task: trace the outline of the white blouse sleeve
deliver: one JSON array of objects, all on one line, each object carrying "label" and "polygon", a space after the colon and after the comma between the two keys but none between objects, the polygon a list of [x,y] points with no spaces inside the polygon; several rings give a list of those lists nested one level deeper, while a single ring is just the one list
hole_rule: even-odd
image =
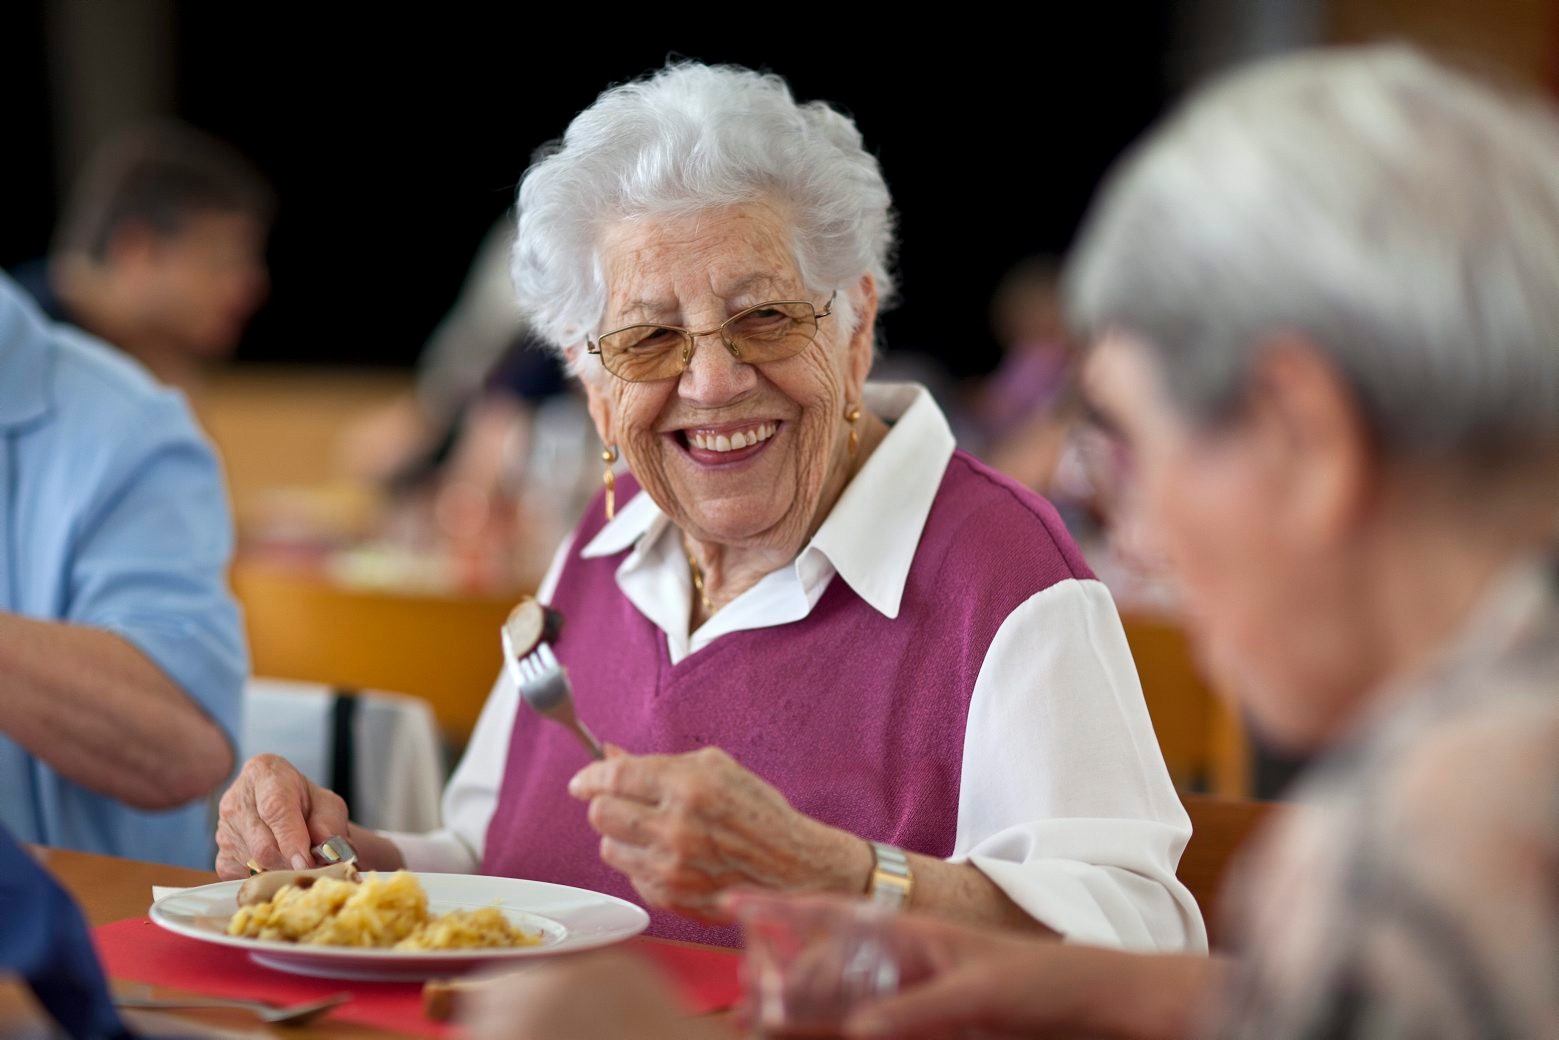
[{"label": "white blouse sleeve", "polygon": [[[515,714],[519,707],[519,693],[506,668],[501,672],[487,699],[461,761],[445,789],[442,804],[443,829],[425,834],[384,832],[400,848],[409,870],[450,873],[473,873],[479,868],[485,844],[486,832],[498,802]],[[573,540],[570,536],[558,549],[536,594],[543,602],[551,601]]]},{"label": "white blouse sleeve", "polygon": [[967,718],[954,861],[970,861],[1028,913],[1070,941],[1145,950],[1206,950],[1206,932],[1194,899],[1174,875],[1191,827],[1162,759],[1121,623],[1107,588],[1095,580],[1067,580],[1030,597],[1005,620],[993,640],[976,681]]}]

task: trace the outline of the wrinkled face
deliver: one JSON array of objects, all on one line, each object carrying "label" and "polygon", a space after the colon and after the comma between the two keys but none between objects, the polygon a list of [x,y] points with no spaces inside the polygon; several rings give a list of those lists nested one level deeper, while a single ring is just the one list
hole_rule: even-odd
[{"label": "wrinkled face", "polygon": [[205,212],[192,215],[173,236],[157,236],[146,253],[140,270],[144,312],[167,339],[189,353],[203,357],[227,356],[237,345],[246,324],[267,294],[269,285],[264,256],[265,230],[259,221],[243,213]]},{"label": "wrinkled face", "polygon": [[1167,398],[1154,357],[1139,341],[1113,334],[1104,338],[1091,353],[1083,373],[1087,397],[1113,441],[1119,481],[1117,523],[1129,525],[1135,539],[1168,568],[1176,582],[1194,645],[1217,688],[1234,695],[1265,736],[1290,749],[1314,749],[1330,739],[1369,689],[1367,633],[1349,620],[1359,597],[1346,536],[1339,538],[1347,495],[1333,493],[1352,477],[1330,456],[1341,442],[1314,434],[1316,417],[1305,418],[1304,392],[1295,397],[1293,385],[1275,385],[1244,414],[1213,430],[1196,426]]},{"label": "wrinkled face", "polygon": [[[855,328],[842,328],[837,314],[821,318],[815,341],[792,358],[753,366],[734,359],[717,334],[697,338],[690,366],[678,377],[632,384],[602,372],[585,384],[603,441],[617,444],[641,485],[681,529],[698,540],[737,547],[800,551],[828,484],[848,467],[846,407],[859,400],[871,359],[875,299],[870,275],[846,290],[856,302]],[[756,202],[692,214],[622,221],[607,228],[599,242],[609,299],[599,330],[608,332],[637,322],[653,322],[700,330],[713,328],[738,311],[764,302],[806,300],[821,311],[828,299],[806,289],[793,256],[789,221],[777,206]]]}]

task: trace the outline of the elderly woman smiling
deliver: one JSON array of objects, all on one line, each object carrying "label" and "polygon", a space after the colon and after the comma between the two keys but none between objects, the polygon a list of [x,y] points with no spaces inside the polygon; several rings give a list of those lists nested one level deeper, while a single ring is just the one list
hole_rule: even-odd
[{"label": "elderly woman smiling", "polygon": [[[823,104],[797,105],[782,80],[743,69],[683,64],[605,93],[524,176],[513,269],[522,305],[582,378],[608,462],[627,461],[560,553],[540,593],[569,619],[553,648],[569,669],[581,717],[625,751],[593,765],[565,732],[519,710],[513,686],[500,681],[446,795],[446,832],[385,836],[350,827],[364,864],[517,875],[642,896],[656,912],[652,931],[672,937],[729,942],[715,898],[730,886],[863,893],[972,920],[1043,928],[1077,939],[1149,949],[1202,945],[1201,918],[1173,872],[1190,829],[1164,769],[1113,604],[1045,502],[956,450],[946,422],[922,388],[868,385],[878,307],[891,296],[892,217],[886,184],[851,120]],[[251,855],[267,865],[305,855],[310,839],[348,830],[346,807],[275,757],[252,760],[223,802],[218,870],[234,876]]]}]

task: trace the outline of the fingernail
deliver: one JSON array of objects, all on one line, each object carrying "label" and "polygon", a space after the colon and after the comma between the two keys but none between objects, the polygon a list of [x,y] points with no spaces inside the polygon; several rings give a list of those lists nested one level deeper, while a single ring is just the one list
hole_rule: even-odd
[{"label": "fingernail", "polygon": [[311,865],[307,857],[300,853],[292,855],[291,864],[295,870],[309,870]]},{"label": "fingernail", "polygon": [[575,774],[568,783],[567,788],[569,794],[577,798],[581,796],[580,793],[583,788],[583,782],[581,779],[581,774]]}]

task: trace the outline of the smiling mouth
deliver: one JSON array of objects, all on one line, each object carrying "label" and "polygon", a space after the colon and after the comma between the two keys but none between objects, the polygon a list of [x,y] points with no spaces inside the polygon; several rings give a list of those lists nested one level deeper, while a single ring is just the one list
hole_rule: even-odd
[{"label": "smiling mouth", "polygon": [[778,423],[767,422],[733,430],[724,430],[717,432],[695,429],[681,431],[686,442],[689,446],[708,451],[723,453],[737,451],[769,440],[777,430]]},{"label": "smiling mouth", "polygon": [[698,463],[710,465],[742,461],[759,453],[780,430],[782,423],[775,421],[764,421],[744,425],[690,428],[675,431],[671,438]]}]

